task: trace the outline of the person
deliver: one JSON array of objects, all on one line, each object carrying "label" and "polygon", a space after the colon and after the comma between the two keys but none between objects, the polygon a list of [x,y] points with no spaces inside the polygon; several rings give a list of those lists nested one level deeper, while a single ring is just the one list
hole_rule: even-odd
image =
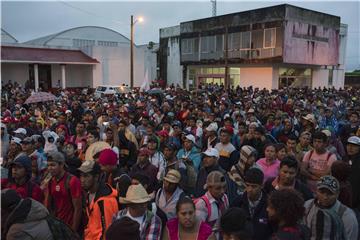
[{"label": "person", "polygon": [[66,157],[65,164],[66,162],[67,171],[71,174],[75,176],[79,177],[79,174],[78,169],[81,165],[82,163],[80,159],[78,158],[77,153],[77,147],[74,143],[70,142],[66,143],[63,149],[64,154],[65,152]]},{"label": "person", "polygon": [[38,185],[31,180],[31,172],[32,174],[31,165],[31,160],[28,156],[24,154],[19,154],[10,165],[9,172],[10,172],[9,181],[6,187],[10,189],[14,189],[18,193],[21,198],[32,198],[37,201],[43,202],[44,198],[44,194]]},{"label": "person", "polygon": [[279,171],[280,161],[277,159],[275,151],[275,147],[273,144],[269,144],[265,146],[265,157],[260,159],[256,162],[256,165],[263,171],[264,175],[264,182],[271,178],[273,178],[277,176]]},{"label": "person", "polygon": [[41,177],[44,175],[47,168],[47,162],[46,155],[44,151],[44,147],[45,141],[44,137],[40,135],[32,135],[31,138],[33,139],[34,145],[34,152],[30,154],[30,156],[32,159],[33,157],[36,162],[38,175]]},{"label": "person", "polygon": [[147,142],[147,148],[150,154],[149,159],[150,163],[156,167],[158,169],[157,174],[157,178],[160,182],[161,181],[165,173],[165,161],[163,153],[159,151],[159,142],[157,137],[153,135],[151,136],[150,136]]},{"label": "person", "polygon": [[299,171],[299,164],[294,157],[286,157],[280,164],[280,168],[278,176],[275,178],[271,178],[266,181],[264,185],[264,191],[268,194],[274,191],[284,188],[291,188],[298,191],[301,194],[305,201],[313,198],[313,195],[309,188],[296,177]]},{"label": "person", "polygon": [[53,240],[53,236],[46,219],[49,214],[48,210],[39,202],[30,198],[26,198],[22,200],[16,191],[12,189],[5,189],[1,191],[1,206],[2,228],[1,239],[14,240],[20,239],[23,240]]},{"label": "person", "polygon": [[305,131],[301,133],[299,138],[299,142],[296,146],[297,160],[300,162],[302,162],[303,158],[305,153],[311,150],[313,150],[313,148],[310,143],[311,143],[312,135],[310,132],[306,131]]},{"label": "person", "polygon": [[240,152],[240,157],[238,163],[233,166],[228,174],[229,178],[235,183],[236,183],[237,188],[237,192],[239,195],[244,192],[246,187],[244,178],[246,171],[253,167],[258,167],[255,163],[257,158],[257,153],[256,149],[248,145],[245,145],[241,147]]},{"label": "person", "polygon": [[157,189],[158,182],[157,177],[157,173],[158,171],[156,167],[150,163],[149,158],[150,154],[147,148],[143,148],[139,150],[137,163],[133,166],[129,174],[131,178],[139,173],[143,175],[146,175],[149,179],[149,185],[148,189],[149,193],[151,193],[155,190]]},{"label": "person", "polygon": [[305,226],[299,223],[304,214],[305,209],[304,206],[304,201],[300,194],[296,191],[292,189],[285,188],[277,191],[272,192],[268,199],[267,213],[268,211],[269,222],[275,226],[277,230],[273,233],[272,240],[310,240],[310,230]]},{"label": "person", "polygon": [[212,233],[212,229],[208,224],[203,221],[201,221],[196,217],[195,210],[195,206],[193,201],[188,197],[184,196],[177,201],[176,208],[176,218],[171,219],[167,222],[163,240],[173,240],[190,239],[203,240],[212,239],[208,237],[210,237]]},{"label": "person", "polygon": [[192,163],[192,164],[197,172],[199,171],[200,164],[201,160],[201,157],[199,151],[195,146],[195,137],[191,134],[189,134],[185,136],[183,140],[183,148],[178,151],[177,155],[176,155],[178,159],[182,159],[185,163],[187,162]]},{"label": "person", "polygon": [[282,143],[280,143],[275,145],[276,152],[276,156],[277,158],[280,162],[287,156],[287,152],[286,145]]},{"label": "person", "polygon": [[340,203],[338,199],[340,189],[340,185],[338,181],[335,177],[328,175],[321,177],[317,183],[316,197],[305,202],[305,211],[304,222],[311,230],[311,239],[345,239],[354,240],[358,239],[358,223],[355,214],[351,209]]},{"label": "person", "polygon": [[84,231],[84,240],[92,240],[105,239],[105,233],[107,229],[111,224],[113,215],[119,211],[117,197],[118,196],[117,191],[107,184],[101,181],[100,177],[101,173],[101,169],[99,165],[95,161],[89,160],[85,160],[79,168],[80,174],[80,178],[81,186],[86,193],[85,198],[86,203],[84,207],[86,212],[87,218],[87,224]]},{"label": "person", "polygon": [[235,207],[231,207],[221,216],[220,223],[220,228],[222,235],[223,240],[252,240],[253,232],[256,231],[253,227],[250,221],[247,217],[246,212],[242,209]]},{"label": "person", "polygon": [[217,149],[219,153],[219,165],[226,171],[230,171],[231,167],[236,164],[237,161],[239,157],[238,151],[236,149],[232,144],[230,141],[231,141],[231,137],[233,134],[233,129],[228,127],[229,128],[222,128],[220,131],[220,142],[215,145],[215,149]]},{"label": "person", "polygon": [[196,215],[201,221],[205,221],[207,223],[213,228],[218,229],[219,225],[220,218],[221,216],[229,206],[228,196],[225,194],[226,188],[226,181],[223,173],[219,171],[211,171],[207,177],[205,186],[203,187],[207,189],[207,192],[195,201],[196,211]]},{"label": "person", "polygon": [[[84,122],[79,122],[76,124],[76,128],[75,131],[76,131],[75,135],[71,136],[69,141],[74,143],[77,145],[77,149],[82,152],[84,151],[86,146],[84,143],[85,142],[86,144],[87,140],[87,135],[86,131],[85,124]],[[82,115],[78,116],[76,117],[82,117],[80,116]],[[74,116],[76,116],[75,114]],[[74,110],[73,111],[74,113]]]},{"label": "person", "polygon": [[113,222],[126,216],[135,221],[139,224],[140,236],[141,239],[154,240],[160,240],[162,232],[162,223],[160,218],[155,214],[147,209],[148,202],[152,199],[148,194],[145,189],[140,183],[136,185],[132,185],[129,187],[125,198],[120,197],[120,204],[125,204],[127,205],[126,209],[121,210],[113,217]]},{"label": "person", "polygon": [[218,142],[218,138],[217,134],[218,126],[216,122],[211,122],[205,129],[205,134],[206,138],[204,142],[205,143],[203,147],[203,151],[207,151],[205,150],[209,148],[214,148]]},{"label": "person", "polygon": [[332,164],[331,169],[331,175],[337,179],[339,181],[340,187],[338,200],[343,204],[350,208],[352,208],[353,204],[352,203],[353,198],[352,195],[352,187],[349,181],[349,177],[351,172],[351,168],[349,164],[347,162],[341,161],[336,161]]},{"label": "person", "polygon": [[114,221],[110,226],[106,232],[106,239],[109,240],[118,240],[120,237],[124,239],[131,240],[141,240],[140,235],[139,226],[140,226],[138,222],[131,219],[131,218],[124,216],[118,220]]},{"label": "person", "polygon": [[360,184],[360,173],[359,175],[360,169],[360,137],[355,136],[351,136],[353,137],[348,138],[346,147],[348,156],[348,162],[351,168],[351,170],[349,178],[350,183],[352,187],[352,192],[353,196],[352,203],[354,208],[358,211],[360,211],[360,192],[359,188]]},{"label": "person", "polygon": [[286,144],[286,151],[288,156],[292,156],[296,158],[297,154],[298,154],[296,150],[297,141],[297,137],[294,135],[292,134],[288,136]]},{"label": "person", "polygon": [[302,163],[301,170],[302,175],[306,178],[309,187],[314,193],[316,190],[316,184],[320,177],[330,174],[331,164],[336,161],[336,155],[331,153],[325,149],[327,137],[323,132],[316,132],[313,136],[313,140],[314,150],[309,151],[304,155]]},{"label": "person", "polygon": [[[136,163],[137,155],[137,146],[131,141],[126,137],[126,131],[130,131],[126,129],[125,121],[121,120],[119,125],[123,125],[122,126],[118,128],[120,129],[118,134],[119,142],[119,166],[128,170]],[[134,140],[136,141],[135,137],[133,136]]]},{"label": "person", "polygon": [[70,226],[76,233],[79,229],[82,213],[82,192],[80,180],[76,177],[70,174],[64,169],[65,159],[64,155],[60,152],[50,152],[47,154],[48,164],[48,170],[52,177],[48,183],[45,192],[45,205],[48,209],[50,213],[54,216],[58,218]]},{"label": "person", "polygon": [[10,136],[7,130],[7,126],[2,121],[1,124],[1,155],[0,157],[5,158],[8,152],[10,143]]},{"label": "person", "polygon": [[245,174],[244,178],[246,186],[245,191],[243,194],[234,199],[230,206],[231,207],[237,207],[243,209],[246,215],[251,221],[253,229],[257,229],[252,237],[253,240],[265,240],[270,238],[272,234],[272,229],[268,222],[268,218],[266,210],[267,204],[267,194],[262,190],[264,175],[260,169],[256,168],[250,168]]},{"label": "person", "polygon": [[167,172],[167,173],[163,180],[163,187],[158,190],[155,196],[155,202],[158,207],[164,212],[166,213],[167,219],[170,219],[175,217],[176,216],[175,207],[177,202],[181,197],[185,195],[183,191],[179,186],[179,183],[181,179],[180,171],[179,173],[177,170],[172,169]]}]

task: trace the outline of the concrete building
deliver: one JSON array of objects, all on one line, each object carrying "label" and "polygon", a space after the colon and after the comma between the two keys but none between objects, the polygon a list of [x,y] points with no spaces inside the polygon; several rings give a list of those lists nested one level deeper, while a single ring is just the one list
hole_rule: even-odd
[{"label": "concrete building", "polygon": [[[6,81],[10,79],[24,85],[27,80],[36,84],[43,88],[66,87],[95,87],[99,85],[115,85],[130,84],[130,40],[126,37],[119,33],[110,29],[96,26],[84,26],[70,29],[54,34],[35,39],[24,43],[14,45],[12,42],[2,42],[2,50],[7,54],[2,54],[2,80]],[[134,44],[134,87],[140,87],[145,79],[152,80],[156,78],[156,44],[135,46]],[[22,56],[14,56],[18,51],[23,51]],[[41,59],[37,59],[36,56],[41,56]]]},{"label": "concrete building", "polygon": [[[244,87],[251,86],[262,88],[273,89],[290,86],[297,87],[307,86],[314,87],[332,86],[339,88],[344,86],[344,64],[347,36],[347,25],[340,23],[340,17],[297,7],[286,4],[275,6],[180,23],[180,33],[178,34],[177,27],[160,30],[160,46],[159,53],[168,58],[160,64],[160,76],[170,83],[182,76],[170,77],[179,72],[178,68],[171,65],[173,58],[178,59],[177,53],[173,53],[177,48],[176,41],[171,42],[172,39],[178,39],[180,52],[180,63],[182,67],[183,85],[189,89],[197,88],[200,84],[213,83]],[[228,74],[228,82],[225,83],[225,77],[226,67]],[[161,68],[167,68],[166,72]]]}]

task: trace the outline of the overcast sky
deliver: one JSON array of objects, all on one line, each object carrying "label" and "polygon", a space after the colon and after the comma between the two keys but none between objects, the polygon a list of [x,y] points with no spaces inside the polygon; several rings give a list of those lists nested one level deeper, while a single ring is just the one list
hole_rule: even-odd
[{"label": "overcast sky", "polygon": [[[212,15],[212,6],[210,1],[177,1],[145,2],[133,1],[129,2],[121,1],[102,2],[98,1],[79,1],[75,2],[71,1],[1,1],[1,24],[2,28],[12,35],[20,42],[24,42],[36,38],[62,31],[70,28],[89,25],[106,27],[115,30],[128,37],[130,32],[130,15],[142,16],[145,22],[136,24],[135,29],[135,40],[136,44],[144,44],[150,41],[159,42],[159,28],[167,27],[177,25],[181,22],[208,17]],[[348,24],[348,43],[346,57],[346,66],[347,70],[360,69],[360,1],[347,2],[339,1],[289,1],[285,2],[265,1],[217,1],[217,15],[221,15],[285,3],[301,7],[323,12],[341,17],[341,22]]]}]

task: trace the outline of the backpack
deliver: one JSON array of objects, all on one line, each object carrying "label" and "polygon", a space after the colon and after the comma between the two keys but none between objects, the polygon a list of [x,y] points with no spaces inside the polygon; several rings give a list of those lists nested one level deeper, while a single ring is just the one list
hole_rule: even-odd
[{"label": "backpack", "polygon": [[193,200],[194,204],[196,205],[200,200],[204,201],[207,209],[207,213],[208,213],[207,215],[206,222],[209,222],[209,218],[210,218],[212,212],[211,205],[211,204],[207,196],[205,195],[202,196]]},{"label": "backpack", "polygon": [[63,240],[67,239],[76,240],[80,240],[80,238],[77,233],[74,232],[69,226],[59,219],[50,215],[49,214],[46,218],[49,228],[52,234],[54,240]]},{"label": "backpack", "polygon": [[[328,209],[324,209],[318,208],[314,215],[315,219],[315,224],[312,223],[312,220],[309,224],[307,221],[307,218],[305,218],[306,225],[310,227],[312,234],[316,236],[317,239],[321,239],[324,238],[329,237],[334,240],[346,240],[345,233],[345,228],[342,217],[347,208],[341,203],[339,209],[335,211]],[[307,216],[311,210],[315,205],[315,200],[312,200],[309,206],[309,210],[307,212],[305,216]]]}]

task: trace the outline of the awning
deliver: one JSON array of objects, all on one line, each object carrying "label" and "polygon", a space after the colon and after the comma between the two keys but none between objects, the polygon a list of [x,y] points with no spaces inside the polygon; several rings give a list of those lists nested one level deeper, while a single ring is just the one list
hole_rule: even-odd
[{"label": "awning", "polygon": [[8,63],[40,63],[47,64],[81,64],[90,65],[99,63],[96,59],[92,58],[79,50],[71,50],[51,48],[41,48],[29,47],[7,46],[1,46],[1,62]]}]

